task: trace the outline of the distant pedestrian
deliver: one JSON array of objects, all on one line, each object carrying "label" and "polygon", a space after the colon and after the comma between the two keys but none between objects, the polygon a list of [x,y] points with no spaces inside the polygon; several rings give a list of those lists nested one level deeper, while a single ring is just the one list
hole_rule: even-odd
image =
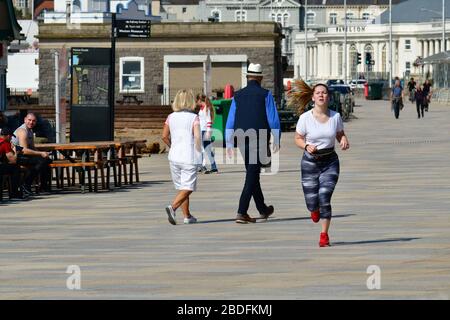
[{"label": "distant pedestrian", "polygon": [[[218,173],[217,165],[216,165],[214,153],[212,149],[212,126],[214,122],[215,113],[211,102],[206,95],[198,95],[197,98],[199,109],[198,113],[200,121],[200,128],[202,135],[203,153],[202,170],[206,174],[214,173]],[[209,171],[206,167],[206,158],[208,158],[210,165]]]},{"label": "distant pedestrian", "polygon": [[170,149],[168,157],[172,179],[178,192],[171,205],[166,207],[166,212],[170,223],[176,226],[176,211],[180,206],[183,212],[185,225],[197,222],[197,219],[190,213],[189,202],[189,197],[192,192],[196,190],[197,180],[197,169],[202,160],[201,149],[201,142],[200,121],[198,116],[195,112],[196,103],[194,95],[190,90],[181,90],[177,92],[172,105],[173,112],[168,116],[163,129],[162,140],[167,144]]},{"label": "distant pedestrian", "polygon": [[422,89],[419,83],[416,86],[415,93],[416,111],[417,109],[418,118],[420,119],[421,116],[424,117],[424,106],[425,108],[424,101],[424,94]]},{"label": "distant pedestrian", "polygon": [[[291,101],[297,102],[301,115],[296,126],[295,141],[296,145],[304,151],[301,163],[301,181],[306,204],[314,224],[322,218],[322,227],[319,242],[320,247],[330,246],[328,233],[332,217],[331,198],[338,180],[340,171],[339,157],[335,151],[335,139],[339,142],[341,149],[346,151],[349,147],[349,143],[344,131],[344,127],[340,114],[328,108],[329,103],[328,86],[319,83],[311,88],[301,80],[297,83],[298,90]],[[311,110],[303,112],[312,99],[314,106]]]},{"label": "distant pedestrian", "polygon": [[401,85],[400,80],[395,80],[395,83],[390,95],[390,99],[392,104],[392,108],[394,112],[395,118],[398,119],[399,117],[400,112],[403,108],[403,88]]},{"label": "distant pedestrian", "polygon": [[414,103],[415,99],[414,91],[416,87],[416,81],[415,83],[413,76],[409,81],[407,85],[409,94],[409,101],[410,99],[411,103]]},{"label": "distant pedestrian", "polygon": [[432,91],[431,87],[432,87],[431,83],[429,79],[427,79],[423,85],[423,91],[424,99],[423,104],[424,102],[424,108],[427,113],[429,109],[429,105],[431,101]]},{"label": "distant pedestrian", "polygon": [[234,137],[236,137],[238,146],[245,163],[246,173],[244,186],[240,198],[236,219],[236,223],[255,223],[256,219],[249,216],[248,211],[251,198],[253,197],[258,211],[262,218],[267,219],[274,211],[274,207],[266,205],[260,183],[260,174],[262,165],[269,162],[268,151],[271,132],[274,138],[273,149],[274,153],[278,152],[280,143],[280,123],[277,110],[272,93],[268,90],[261,87],[261,83],[263,78],[262,65],[250,63],[247,73],[247,86],[236,92],[232,100],[231,106],[226,125],[226,143],[228,156],[234,155]]}]

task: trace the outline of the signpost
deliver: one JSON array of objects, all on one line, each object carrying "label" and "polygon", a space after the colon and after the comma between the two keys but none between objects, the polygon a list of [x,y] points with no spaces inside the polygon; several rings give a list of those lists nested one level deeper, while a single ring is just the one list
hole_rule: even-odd
[{"label": "signpost", "polygon": [[150,38],[151,32],[151,21],[147,20],[140,20],[128,19],[126,20],[116,20],[117,36],[119,38]]}]

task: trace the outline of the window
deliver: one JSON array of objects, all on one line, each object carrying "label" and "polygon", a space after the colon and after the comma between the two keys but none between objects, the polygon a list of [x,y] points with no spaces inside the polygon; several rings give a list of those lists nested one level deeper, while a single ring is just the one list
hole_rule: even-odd
[{"label": "window", "polygon": [[329,24],[332,25],[336,25],[337,23],[337,13],[330,13],[329,18]]},{"label": "window", "polygon": [[370,20],[370,13],[365,12],[365,13],[362,14],[362,19],[365,20]]},{"label": "window", "polygon": [[73,3],[72,12],[81,12],[81,4],[80,0],[74,0]]},{"label": "window", "polygon": [[116,11],[117,13],[121,13],[124,9],[124,5],[121,3],[116,6]]},{"label": "window", "polygon": [[144,92],[144,57],[124,57],[120,59],[120,92]]},{"label": "window", "polygon": [[411,69],[411,62],[406,62],[405,67],[405,71],[406,73],[410,73]]},{"label": "window", "polygon": [[187,8],[186,7],[182,7],[182,13],[186,13],[187,12]]},{"label": "window", "polygon": [[411,40],[407,39],[409,40],[405,40],[405,50],[411,50]]},{"label": "window", "polygon": [[314,25],[315,23],[315,18],[316,14],[313,12],[308,12],[307,15],[307,24],[310,25]]},{"label": "window", "polygon": [[102,0],[92,0],[88,2],[88,10],[91,12],[106,12],[107,10],[107,2]]},{"label": "window", "polygon": [[247,21],[247,11],[245,10],[236,10],[235,13],[235,21],[238,22],[242,22]]},{"label": "window", "polygon": [[283,16],[283,21],[282,25],[285,27],[287,27],[289,24],[289,13],[284,13]]},{"label": "window", "polygon": [[347,16],[347,20],[353,20],[354,18],[354,14],[352,12],[348,12],[350,13],[347,13],[346,18]]},{"label": "window", "polygon": [[27,8],[28,4],[28,0],[18,0],[17,3],[18,7],[21,8]]},{"label": "window", "polygon": [[280,13],[278,14],[277,15],[276,22],[280,24],[282,24],[282,19],[283,21],[282,14]]},{"label": "window", "polygon": [[338,74],[341,78],[343,75],[343,46],[341,43],[338,47]]}]

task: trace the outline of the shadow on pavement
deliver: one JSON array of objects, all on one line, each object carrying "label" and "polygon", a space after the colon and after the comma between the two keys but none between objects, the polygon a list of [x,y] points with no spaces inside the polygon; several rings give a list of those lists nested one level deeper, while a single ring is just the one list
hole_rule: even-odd
[{"label": "shadow on pavement", "polygon": [[348,242],[334,242],[333,241],[332,246],[349,245],[368,244],[377,243],[396,242],[404,242],[416,240],[420,239],[422,238],[389,238],[389,239],[369,240],[360,241]]},{"label": "shadow on pavement", "polygon": [[[289,221],[304,220],[309,220],[312,218],[308,217],[286,218],[282,218],[278,219],[275,217],[271,217],[268,219],[257,217],[256,219],[258,220],[257,223],[272,223]],[[235,221],[234,217],[233,219],[222,219],[212,220],[198,221],[197,224],[217,223],[226,222],[235,222]],[[354,214],[348,214],[344,215],[339,215],[333,216],[333,220],[335,218],[341,218],[356,215]]]}]

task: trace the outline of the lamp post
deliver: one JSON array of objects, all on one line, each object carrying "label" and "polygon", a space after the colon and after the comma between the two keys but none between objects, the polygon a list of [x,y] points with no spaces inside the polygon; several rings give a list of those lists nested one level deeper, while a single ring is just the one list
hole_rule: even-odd
[{"label": "lamp post", "polygon": [[392,55],[392,0],[389,0],[389,88],[392,88],[392,76],[393,72]]},{"label": "lamp post", "polygon": [[305,0],[304,11],[304,18],[305,44],[305,81],[309,80],[308,79],[308,50],[307,43],[308,45],[307,32],[307,25],[308,27],[307,18],[307,8],[308,2],[309,1]]},{"label": "lamp post", "polygon": [[344,64],[343,62],[344,68],[344,83],[347,83],[347,60],[348,62],[347,55],[347,4],[346,0],[344,0]]}]

